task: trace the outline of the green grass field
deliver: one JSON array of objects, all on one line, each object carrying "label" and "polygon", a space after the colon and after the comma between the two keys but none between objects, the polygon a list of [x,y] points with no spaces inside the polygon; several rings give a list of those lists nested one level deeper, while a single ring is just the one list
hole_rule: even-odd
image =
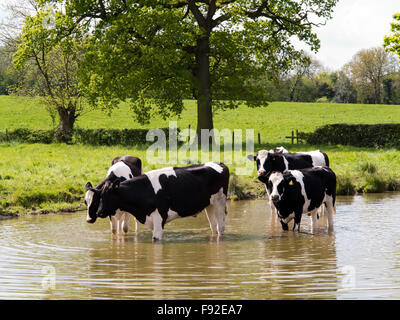
[{"label": "green grass field", "polygon": [[[400,106],[394,105],[377,105],[306,103],[272,102],[267,107],[251,108],[243,106],[237,109],[225,111],[216,111],[214,115],[214,127],[218,129],[226,128],[231,129],[255,129],[256,134],[260,131],[262,143],[289,143],[285,136],[290,135],[291,131],[297,129],[304,132],[313,132],[316,128],[326,124],[339,123],[361,123],[365,124],[384,123],[398,123],[400,119]],[[83,128],[156,128],[168,127],[169,121],[173,120],[178,121],[179,128],[187,128],[189,124],[195,129],[197,116],[195,101],[187,100],[185,104],[185,109],[180,119],[175,117],[166,121],[155,115],[148,125],[141,125],[136,122],[128,105],[124,103],[109,116],[99,110],[88,110],[76,121],[76,126]],[[0,130],[20,128],[22,127],[36,129],[50,129],[52,125],[51,119],[44,107],[39,105],[36,99],[19,97],[0,96]]]},{"label": "green grass field", "polygon": [[[321,149],[329,155],[332,168],[338,176],[338,192],[342,194],[351,193],[354,188],[366,192],[378,192],[400,189],[400,151],[396,149],[379,150],[346,146],[327,146],[291,145],[285,136],[295,129],[306,132],[328,123],[391,123],[400,121],[400,106],[378,105],[352,105],[273,102],[267,107],[252,109],[243,106],[235,110],[217,112],[214,119],[215,129],[255,129],[255,133],[261,132],[262,145],[255,145],[256,150],[282,145],[291,151],[303,151]],[[138,156],[144,160],[145,171],[154,169],[158,166],[146,164],[146,148],[142,146],[132,147],[115,146],[111,147],[97,147],[85,145],[4,143],[0,145],[0,214],[5,215],[83,209],[84,186],[88,180],[95,184],[103,179],[112,159],[116,156],[128,154]],[[50,129],[52,125],[50,118],[44,107],[40,106],[35,99],[19,97],[0,96],[0,130],[20,128]],[[124,104],[109,117],[100,111],[89,111],[77,121],[77,126],[84,128],[141,128],[168,127],[168,121],[155,117],[147,126],[141,126],[135,123],[128,106]],[[233,175],[231,182],[232,198],[242,198],[250,195],[257,196],[263,195],[264,187],[255,177],[255,171],[249,176],[234,176],[236,169],[234,165],[229,167]],[[195,129],[196,121],[195,102],[186,100],[186,109],[180,119],[176,119],[180,128],[186,128],[190,123]]]}]

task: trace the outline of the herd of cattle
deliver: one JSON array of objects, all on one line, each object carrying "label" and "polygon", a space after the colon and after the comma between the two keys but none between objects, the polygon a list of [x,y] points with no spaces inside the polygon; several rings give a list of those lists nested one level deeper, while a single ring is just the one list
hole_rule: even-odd
[{"label": "herd of cattle", "polygon": [[[138,221],[151,229],[155,240],[161,240],[165,223],[180,217],[194,216],[205,210],[213,235],[223,235],[225,227],[226,205],[229,181],[229,168],[221,162],[212,162],[184,167],[168,167],[143,173],[141,160],[136,157],[124,156],[113,159],[105,179],[95,187],[89,182],[86,185],[85,203],[87,207],[87,223],[94,223],[98,217],[102,218],[109,217],[112,233],[128,232],[130,213],[135,217],[136,233],[138,229]],[[312,215],[312,223],[315,227],[320,214],[327,213],[329,230],[333,228],[333,216],[335,212],[336,184],[336,175],[329,167],[329,160],[326,154],[320,151],[291,153],[282,147],[269,150],[260,150],[254,156],[249,154],[248,159],[256,162],[258,178],[266,187],[272,214],[278,216],[284,230],[288,230],[288,223],[294,218],[293,230],[299,230],[302,214]]]}]

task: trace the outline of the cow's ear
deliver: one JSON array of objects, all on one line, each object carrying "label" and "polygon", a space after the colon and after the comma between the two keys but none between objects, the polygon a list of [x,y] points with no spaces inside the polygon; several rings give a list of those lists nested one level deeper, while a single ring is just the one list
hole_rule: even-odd
[{"label": "cow's ear", "polygon": [[252,155],[247,155],[247,158],[251,161],[256,161],[256,156]]},{"label": "cow's ear", "polygon": [[86,191],[87,191],[93,188],[92,184],[89,182],[87,182],[86,187],[85,185]]}]

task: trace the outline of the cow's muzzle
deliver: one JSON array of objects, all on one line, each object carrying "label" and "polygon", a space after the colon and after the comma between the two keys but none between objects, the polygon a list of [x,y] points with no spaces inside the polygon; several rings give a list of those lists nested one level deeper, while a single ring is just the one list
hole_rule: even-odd
[{"label": "cow's muzzle", "polygon": [[272,202],[276,203],[279,202],[280,198],[279,195],[272,195],[271,198]]}]

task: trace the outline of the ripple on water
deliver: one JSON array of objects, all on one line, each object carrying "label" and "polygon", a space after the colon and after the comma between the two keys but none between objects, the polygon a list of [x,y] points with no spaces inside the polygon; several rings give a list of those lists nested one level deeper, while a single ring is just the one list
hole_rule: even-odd
[{"label": "ripple on water", "polygon": [[[0,299],[131,299],[308,299],[361,299],[380,298],[385,299],[400,298],[400,255],[399,250],[400,236],[396,229],[400,219],[400,215],[392,214],[400,206],[400,194],[347,197],[339,197],[335,218],[335,229],[333,233],[326,230],[326,217],[321,217],[319,230],[312,230],[309,217],[303,216],[301,233],[283,232],[278,221],[272,217],[265,201],[242,201],[229,203],[226,232],[223,237],[211,237],[205,215],[173,221],[167,225],[162,243],[153,243],[151,232],[141,227],[139,236],[131,232],[125,236],[111,236],[107,219],[101,220],[92,225],[85,223],[85,213],[38,216],[0,221]],[[44,290],[42,283],[48,273],[46,266],[54,267],[56,288],[52,290]],[[354,286],[350,288],[343,286],[347,270],[353,270]]]}]

